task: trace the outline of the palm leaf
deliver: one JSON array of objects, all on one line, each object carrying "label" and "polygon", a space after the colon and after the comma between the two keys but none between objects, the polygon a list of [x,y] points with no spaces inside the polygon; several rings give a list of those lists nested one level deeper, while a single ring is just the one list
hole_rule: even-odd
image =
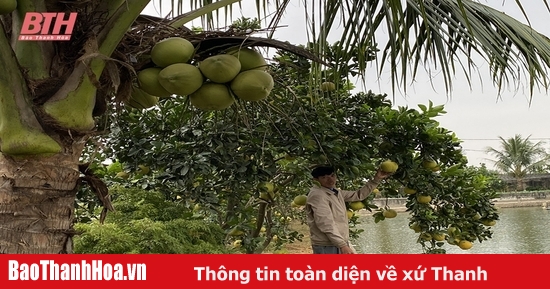
[{"label": "palm leaf", "polygon": [[[337,25],[342,25],[343,29],[340,41],[343,47],[342,55],[351,60],[351,55],[346,54],[351,48],[377,44],[381,34],[384,30],[385,43],[377,64],[380,75],[387,67],[391,74],[391,78],[394,89],[398,86],[406,88],[409,76],[416,77],[419,66],[434,67],[441,72],[447,91],[452,91],[452,82],[458,66],[469,77],[477,68],[471,59],[475,54],[480,55],[489,65],[493,83],[501,89],[508,84],[514,84],[526,75],[532,93],[536,86],[548,88],[548,77],[546,71],[550,65],[550,44],[545,37],[527,25],[495,9],[476,1],[468,0],[445,0],[433,1],[411,0],[372,0],[366,1],[351,0],[347,1],[319,1],[319,6],[326,5],[326,20],[320,28],[332,29]],[[366,63],[369,59],[364,55],[355,55],[358,63]],[[362,74],[366,73],[366,66],[359,65]],[[321,31],[317,35],[320,42],[325,34]],[[340,15],[340,24],[333,20],[336,15]],[[522,11],[521,1],[515,0]],[[349,2],[354,6],[352,11],[348,7]],[[548,6],[547,1],[542,1]]]}]

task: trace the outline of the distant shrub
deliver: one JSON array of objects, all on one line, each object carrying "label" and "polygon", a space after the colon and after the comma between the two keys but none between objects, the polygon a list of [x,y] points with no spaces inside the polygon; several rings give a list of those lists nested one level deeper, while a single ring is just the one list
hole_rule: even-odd
[{"label": "distant shrub", "polygon": [[216,224],[203,219],[193,219],[193,213],[183,205],[165,200],[161,193],[137,189],[115,188],[111,192],[113,196],[113,202],[116,212],[110,213],[102,225],[97,220],[89,223],[77,223],[74,228],[80,233],[74,239],[74,253],[107,254],[203,254],[228,253],[223,243],[225,235],[222,229]]}]

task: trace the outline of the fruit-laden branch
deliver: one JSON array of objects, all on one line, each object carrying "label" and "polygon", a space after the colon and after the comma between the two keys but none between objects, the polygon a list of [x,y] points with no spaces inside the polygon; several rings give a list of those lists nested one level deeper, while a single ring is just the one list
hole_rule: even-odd
[{"label": "fruit-laden branch", "polygon": [[51,62],[55,53],[53,43],[50,41],[18,41],[23,21],[27,12],[42,11],[46,11],[46,6],[44,1],[30,0],[18,0],[18,5],[17,10],[13,13],[12,28],[12,45],[14,48],[19,64],[27,70],[30,77],[36,79],[42,79],[50,77],[50,70]]},{"label": "fruit-laden branch", "polygon": [[97,88],[96,84],[102,73],[105,66],[105,58],[109,58],[135,20],[140,14],[150,0],[128,0],[125,5],[120,6],[102,29],[96,39],[91,38],[86,42],[85,53],[61,89],[51,98],[44,105],[44,111],[48,114],[62,126],[66,128],[81,131],[87,131],[92,129],[95,125],[92,115],[95,103]]},{"label": "fruit-laden branch", "polygon": [[0,74],[0,137],[1,143],[0,148],[3,154],[14,156],[21,155],[25,156],[32,155],[48,155],[57,153],[61,151],[61,146],[53,139],[44,133],[32,110],[28,88],[19,66],[14,52],[11,47],[4,28],[0,23],[0,66],[4,72]]},{"label": "fruit-laden branch", "polygon": [[[258,254],[264,251],[271,242],[273,237],[272,232],[272,221],[271,216],[272,210],[272,206],[266,202],[262,202],[259,207],[257,219],[255,228],[252,233],[252,237],[254,238],[258,237],[264,224],[267,223],[266,233],[266,237],[265,241],[254,250],[254,253]],[[296,175],[292,174],[285,179],[278,187],[273,190],[273,196],[278,193],[280,187],[285,187],[291,184],[295,180]]]}]

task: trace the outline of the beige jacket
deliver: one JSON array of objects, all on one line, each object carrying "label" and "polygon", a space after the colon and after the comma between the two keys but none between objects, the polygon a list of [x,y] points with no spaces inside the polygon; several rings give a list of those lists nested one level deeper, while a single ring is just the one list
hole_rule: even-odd
[{"label": "beige jacket", "polygon": [[307,222],[310,228],[311,240],[312,245],[329,246],[336,246],[340,248],[349,244],[349,221],[347,217],[345,202],[362,201],[369,195],[378,184],[371,180],[365,184],[362,188],[357,191],[338,190],[338,196],[330,189],[316,185],[311,188],[308,195],[305,210],[307,214]]}]

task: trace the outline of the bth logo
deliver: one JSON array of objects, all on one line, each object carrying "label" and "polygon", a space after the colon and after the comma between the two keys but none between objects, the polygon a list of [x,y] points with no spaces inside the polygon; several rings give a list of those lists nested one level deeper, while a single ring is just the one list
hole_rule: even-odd
[{"label": "bth logo", "polygon": [[[19,40],[28,41],[66,41],[70,40],[73,31],[77,16],[77,12],[69,13],[68,20],[65,13],[45,12],[40,13],[38,12],[28,12],[25,16],[20,33]],[[61,34],[62,28],[64,28],[62,33]]]}]

